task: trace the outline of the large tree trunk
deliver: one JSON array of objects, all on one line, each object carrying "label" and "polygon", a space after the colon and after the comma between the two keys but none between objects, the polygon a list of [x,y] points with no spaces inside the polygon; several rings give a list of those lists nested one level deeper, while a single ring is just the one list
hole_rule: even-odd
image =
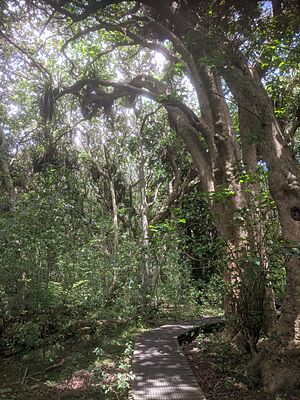
[{"label": "large tree trunk", "polygon": [[[253,227],[249,230],[247,225],[241,226],[239,222],[242,212],[249,207],[248,195],[238,177],[241,170],[241,154],[235,133],[232,126],[230,114],[226,104],[220,78],[214,70],[201,70],[201,74],[207,78],[202,83],[202,89],[205,88],[213,119],[207,123],[200,117],[196,116],[188,107],[178,100],[168,98],[160,100],[167,110],[171,126],[175,129],[184,142],[191,155],[196,169],[200,178],[202,189],[207,193],[217,229],[222,236],[227,240],[229,252],[229,260],[224,272],[228,294],[225,297],[225,308],[228,318],[227,329],[231,337],[240,329],[244,330],[244,326],[248,326],[246,338],[249,342],[249,348],[254,351],[261,329],[258,324],[251,333],[251,320],[247,319],[247,309],[244,313],[245,317],[237,314],[242,308],[240,300],[240,291],[242,287],[243,276],[249,275],[249,267],[255,269],[251,259],[257,252],[257,241],[261,237],[257,234],[255,238]],[[259,260],[259,269],[256,282],[259,297],[261,301],[257,303],[255,297],[255,292],[250,289],[253,319],[263,306],[265,293],[265,288],[261,281],[260,269],[265,261],[266,253],[258,253],[264,258]],[[148,76],[135,78],[132,83],[138,87],[144,87],[152,91],[155,98],[159,99],[165,89],[163,84]],[[206,146],[200,141],[199,133],[205,138]],[[251,217],[257,217],[253,208]],[[199,74],[198,80],[202,79]],[[244,304],[248,303],[246,298]]]},{"label": "large tree trunk", "polygon": [[[268,157],[266,155],[266,160],[271,158],[270,169],[270,189],[277,206],[280,221],[282,228],[282,234],[285,241],[286,257],[285,268],[286,266],[286,286],[278,329],[278,340],[276,349],[272,352],[268,362],[263,362],[262,367],[262,375],[265,387],[272,392],[283,389],[287,389],[300,388],[300,273],[300,175],[299,166],[289,153],[289,151],[286,147],[282,146],[277,159],[273,160],[274,156]],[[278,124],[274,120],[272,132],[275,136],[279,137]],[[271,342],[269,346],[275,346]]]},{"label": "large tree trunk", "polygon": [[269,185],[271,194],[276,204],[282,229],[282,235],[285,242],[286,254],[286,264],[287,284],[284,296],[283,304],[277,332],[277,341],[270,341],[267,356],[261,358],[261,369],[263,384],[268,391],[275,392],[282,389],[286,390],[300,387],[300,254],[299,246],[300,240],[300,167],[292,154],[284,133],[274,114],[272,106],[257,74],[247,69],[247,65],[239,57],[240,67],[225,72],[226,79],[237,101],[241,104],[247,99],[247,109],[250,119],[255,122],[258,134],[257,139],[257,144],[269,170]]},{"label": "large tree trunk", "polygon": [[[257,279],[265,281],[262,287],[258,281],[258,292],[262,291],[265,293],[257,293],[253,292],[253,296],[258,295],[262,295],[264,302],[260,305],[261,309],[254,311],[260,313],[263,318],[263,332],[270,336],[276,324],[276,314],[274,290],[270,284],[270,269],[268,255],[268,247],[266,227],[263,222],[266,216],[263,214],[267,211],[262,210],[260,203],[261,184],[258,179],[258,148],[257,144],[253,138],[254,133],[257,131],[257,121],[252,118],[248,111],[249,104],[245,101],[239,107],[238,113],[242,155],[244,171],[247,175],[248,181],[244,185],[245,192],[247,197],[247,206],[248,210],[245,222],[251,234],[251,247],[257,251],[252,256],[258,255],[260,262],[260,271],[255,270]],[[255,272],[252,277],[255,278]]]},{"label": "large tree trunk", "polygon": [[[227,241],[228,261],[225,267],[224,274],[226,291],[224,301],[225,314],[227,318],[226,336],[232,339],[241,329],[251,351],[255,352],[258,339],[262,329],[266,295],[265,252],[257,253],[258,245],[256,241],[260,239],[258,229],[254,229],[253,224],[241,226],[237,221],[241,216],[241,211],[250,206],[249,195],[235,174],[235,170],[241,162],[237,144],[232,131],[230,116],[225,103],[222,99],[221,85],[215,84],[215,88],[220,94],[211,100],[214,112],[218,117],[213,127],[206,128],[211,137],[213,144],[208,153],[204,152],[198,136],[197,130],[193,127],[188,114],[178,107],[166,105],[172,124],[185,143],[192,157],[200,178],[203,190],[208,193],[210,200],[209,204],[213,212],[215,224],[219,232]],[[243,261],[245,259],[251,260],[258,254],[259,266]],[[251,218],[257,219],[256,210],[252,208]],[[242,297],[240,293],[248,293],[247,297]],[[257,321],[253,329],[253,321]],[[250,278],[246,284],[246,277]],[[262,314],[260,319],[256,316]],[[213,78],[219,79],[214,74]],[[255,271],[256,275],[250,273]]]},{"label": "large tree trunk", "polygon": [[[188,24],[184,22],[183,15],[170,13],[167,5],[157,5],[157,9],[163,18],[171,20],[174,25],[172,32],[158,24],[158,29],[162,30],[164,35],[171,41],[186,63],[191,81],[194,85],[201,111],[201,117],[195,116],[192,112],[188,113],[185,107],[165,102],[171,123],[185,143],[191,155],[200,178],[203,190],[210,194],[210,206],[213,211],[216,226],[219,232],[227,241],[231,256],[225,269],[224,276],[228,290],[225,299],[225,311],[228,316],[228,321],[239,320],[242,325],[246,322],[238,314],[238,305],[240,296],[239,292],[243,285],[243,276],[249,275],[248,269],[253,267],[250,262],[240,265],[244,257],[249,259],[257,252],[257,248],[264,249],[261,242],[260,227],[256,229],[240,226],[237,221],[240,216],[242,210],[250,209],[252,214],[247,216],[253,220],[259,219],[255,207],[250,207],[251,200],[237,178],[242,166],[242,154],[233,128],[232,119],[227,106],[220,76],[214,68],[210,68],[197,61],[207,55],[205,47],[196,46],[195,41],[188,41],[186,46],[182,39],[190,29],[194,36],[194,27],[197,23],[190,13],[187,17]],[[263,299],[262,304],[255,301],[255,292],[251,291],[252,296],[253,314],[262,311],[269,320],[267,330],[269,331],[275,319],[274,299],[271,291],[266,291],[265,286],[261,284],[261,277],[266,283],[267,268],[266,251],[259,252],[259,268],[265,272],[259,271],[256,283],[259,297]],[[258,337],[250,339],[248,331],[249,346],[255,348]],[[198,134],[201,133],[206,143],[206,149],[200,142]],[[234,324],[227,323],[227,327],[234,332]],[[198,41],[203,44],[203,30]],[[252,165],[257,163],[257,158],[252,157]],[[260,331],[261,327],[257,326],[256,331]],[[244,152],[247,160],[248,153]],[[150,0],[149,5],[154,6]]]}]

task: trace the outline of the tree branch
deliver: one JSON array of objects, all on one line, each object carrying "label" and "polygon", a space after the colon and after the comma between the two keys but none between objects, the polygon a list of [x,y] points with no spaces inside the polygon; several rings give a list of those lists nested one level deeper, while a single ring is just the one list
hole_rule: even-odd
[{"label": "tree branch", "polygon": [[133,17],[134,20],[147,22],[153,27],[155,31],[161,32],[165,37],[171,41],[175,49],[181,56],[183,60],[186,64],[188,68],[190,74],[190,78],[194,86],[196,91],[199,104],[203,109],[203,112],[208,116],[211,112],[205,91],[205,87],[199,74],[198,68],[192,55],[187,49],[182,41],[179,37],[166,27],[149,17]]},{"label": "tree branch", "polygon": [[199,136],[199,132],[208,135],[214,134],[200,116],[196,116],[190,108],[177,99],[165,95],[167,89],[165,84],[149,75],[140,75],[131,80],[129,83],[123,83],[89,78],[78,81],[73,85],[62,90],[57,97],[58,98],[65,94],[70,93],[82,98],[81,90],[88,84],[95,86],[95,92],[98,87],[112,87],[115,89],[111,92],[104,92],[102,89],[100,98],[94,95],[88,99],[93,107],[93,112],[89,114],[90,117],[95,116],[97,110],[104,105],[103,98],[113,104],[114,101],[122,97],[135,96],[139,95],[158,102],[166,108],[171,125],[182,138],[191,154],[205,190],[211,190],[211,175],[212,173],[208,154],[205,147],[201,142]]},{"label": "tree branch", "polygon": [[74,22],[78,22],[83,20],[92,15],[97,11],[104,8],[109,5],[113,4],[117,4],[122,2],[125,0],[100,0],[102,1],[90,0],[87,6],[83,8],[83,10],[80,14],[73,13],[65,9],[64,6],[66,3],[66,1],[44,0],[45,3],[49,5],[57,12],[69,18]]},{"label": "tree branch", "polygon": [[28,50],[25,49],[18,45],[11,39],[0,29],[0,36],[1,36],[9,43],[23,54],[31,61],[33,66],[37,68],[43,75],[46,79],[50,79],[51,83],[53,81],[52,76],[50,72],[39,62],[32,57]]},{"label": "tree branch", "polygon": [[62,47],[63,52],[67,46],[72,42],[92,32],[96,32],[102,29],[108,31],[119,32],[123,34],[133,40],[133,44],[132,42],[131,45],[137,44],[148,48],[155,51],[159,52],[165,56],[169,60],[174,62],[178,62],[178,58],[171,54],[166,47],[162,46],[161,44],[147,41],[141,34],[134,33],[127,29],[134,21],[126,21],[117,25],[111,23],[103,22],[99,24],[90,27],[78,32],[71,38],[66,41]]}]

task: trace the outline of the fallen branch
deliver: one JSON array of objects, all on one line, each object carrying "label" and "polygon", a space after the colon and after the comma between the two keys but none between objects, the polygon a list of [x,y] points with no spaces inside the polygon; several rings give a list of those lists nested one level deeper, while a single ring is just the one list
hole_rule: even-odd
[{"label": "fallen branch", "polygon": [[38,383],[42,382],[38,379],[31,376],[28,376],[28,379],[30,379],[34,381],[35,382],[40,382]]},{"label": "fallen branch", "polygon": [[26,366],[25,371],[21,380],[20,385],[23,385],[27,376],[28,372],[28,366],[27,368]]},{"label": "fallen branch", "polygon": [[35,375],[37,375],[41,373],[45,373],[57,368],[62,367],[66,361],[67,359],[65,358],[63,359],[58,363],[54,364],[50,366],[49,366],[42,371],[38,371],[33,373],[34,374],[31,374],[30,378]]}]

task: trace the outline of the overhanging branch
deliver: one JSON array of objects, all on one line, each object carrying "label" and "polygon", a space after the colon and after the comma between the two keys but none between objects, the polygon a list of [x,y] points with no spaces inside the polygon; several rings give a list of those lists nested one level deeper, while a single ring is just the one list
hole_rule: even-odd
[{"label": "overhanging branch", "polygon": [[24,48],[17,44],[11,39],[0,29],[0,36],[1,36],[10,44],[18,50],[23,54],[31,61],[32,65],[38,69],[43,75],[46,79],[51,81],[52,83],[52,76],[50,72],[39,62],[30,54],[28,50]]}]

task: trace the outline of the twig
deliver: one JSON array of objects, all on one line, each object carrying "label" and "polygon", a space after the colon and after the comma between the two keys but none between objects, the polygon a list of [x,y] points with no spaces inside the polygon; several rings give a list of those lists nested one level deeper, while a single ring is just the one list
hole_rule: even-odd
[{"label": "twig", "polygon": [[25,371],[21,380],[20,385],[23,385],[27,376],[28,372],[28,366],[27,368],[26,366]]},{"label": "twig", "polygon": [[[44,372],[48,372],[49,371],[57,368],[62,367],[66,360],[67,359],[64,359],[62,360],[58,363],[50,366],[44,369]],[[42,371],[38,371],[34,373],[29,377],[32,378],[32,376],[37,375],[41,373],[42,373]]]},{"label": "twig", "polygon": [[36,382],[40,382],[40,380],[31,376],[28,376],[28,379],[30,379]]}]

